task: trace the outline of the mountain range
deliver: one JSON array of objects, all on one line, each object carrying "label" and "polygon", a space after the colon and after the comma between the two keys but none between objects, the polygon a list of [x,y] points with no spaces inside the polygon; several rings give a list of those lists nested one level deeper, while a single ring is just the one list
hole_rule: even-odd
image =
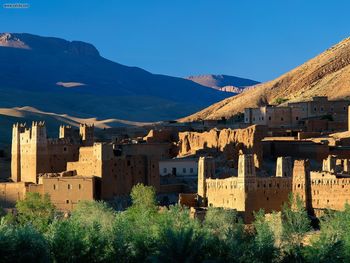
[{"label": "mountain range", "polygon": [[201,111],[180,120],[183,121],[192,121],[202,119],[219,119],[223,117],[229,118],[236,114],[244,111],[244,108],[261,106],[269,104],[273,104],[280,99],[287,102],[302,101],[309,100],[314,96],[327,96],[331,99],[350,99],[350,38],[347,38],[310,60],[277,78],[271,81],[255,85],[239,95],[225,99]]},{"label": "mountain range", "polygon": [[40,36],[28,34],[4,33],[0,35],[0,107],[8,108],[30,106],[40,110],[58,113],[64,113],[85,118],[95,117],[102,118],[115,118],[134,121],[157,121],[178,118],[194,112],[232,95],[229,93],[217,91],[185,79],[151,73],[137,67],[125,66],[102,57],[93,45],[78,41],[69,41],[57,38]]}]

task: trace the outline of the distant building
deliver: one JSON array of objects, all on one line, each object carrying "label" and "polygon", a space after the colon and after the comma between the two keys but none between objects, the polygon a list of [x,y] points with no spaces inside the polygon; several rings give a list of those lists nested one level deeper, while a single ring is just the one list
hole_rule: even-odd
[{"label": "distant building", "polygon": [[[311,121],[323,118],[325,123],[317,123],[317,125],[321,125],[321,129],[328,129],[327,122],[328,121],[332,120],[332,125],[329,130],[339,128],[341,129],[346,128],[348,109],[350,102],[345,100],[329,101],[327,97],[318,96],[320,97],[314,97],[311,101],[288,103],[288,105],[283,107],[267,106],[256,108],[246,108],[244,112],[244,122],[247,124],[256,124],[265,125],[271,128],[300,128],[308,125],[307,121]],[[335,125],[339,122],[345,122],[345,125]],[[319,130],[316,126],[314,129],[310,129],[310,131]],[[309,124],[315,126],[315,122]]]},{"label": "distant building", "polygon": [[197,176],[198,172],[198,158],[173,158],[175,159],[171,159],[163,160],[159,161],[159,172],[160,176],[170,176],[168,175],[177,176]]}]

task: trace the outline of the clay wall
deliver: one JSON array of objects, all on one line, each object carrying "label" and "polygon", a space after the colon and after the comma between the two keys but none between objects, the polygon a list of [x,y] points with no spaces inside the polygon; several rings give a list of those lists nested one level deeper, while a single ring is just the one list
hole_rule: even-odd
[{"label": "clay wall", "polygon": [[0,183],[0,206],[3,208],[13,208],[18,200],[20,200],[24,199],[26,192],[26,183],[22,182],[12,183],[8,182],[10,183]]},{"label": "clay wall", "polygon": [[232,178],[220,179],[206,179],[208,206],[221,207],[235,209],[243,214],[244,214],[244,221],[248,223],[252,222],[254,218],[253,214],[263,208],[268,213],[281,210],[283,204],[288,201],[288,197],[292,189],[292,177],[269,177],[265,178],[253,177],[247,178],[230,177]]},{"label": "clay wall", "polygon": [[63,210],[71,211],[79,201],[86,200],[96,200],[96,178],[92,177],[83,177],[79,176],[65,177],[50,177],[48,176],[43,178],[43,193],[49,195],[52,202],[58,209]]},{"label": "clay wall", "polygon": [[346,203],[350,203],[350,178],[338,178],[333,174],[326,172],[311,172],[311,199],[313,209],[320,209],[343,210]]}]

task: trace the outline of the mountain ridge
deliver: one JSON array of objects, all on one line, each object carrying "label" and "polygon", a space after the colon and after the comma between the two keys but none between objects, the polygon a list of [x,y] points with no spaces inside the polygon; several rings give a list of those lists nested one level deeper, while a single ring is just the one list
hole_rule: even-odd
[{"label": "mountain ridge", "polygon": [[[69,41],[54,37],[44,37],[26,33],[2,33],[0,37],[0,96],[6,99],[0,100],[0,107],[17,107],[30,106],[51,112],[65,112],[74,116],[86,116],[104,119],[113,118],[144,122],[174,119],[185,116],[233,94],[213,90],[188,80],[181,78],[151,73],[143,69],[136,67],[125,66],[102,57],[93,45],[79,41]],[[20,93],[26,95],[19,98]]]}]

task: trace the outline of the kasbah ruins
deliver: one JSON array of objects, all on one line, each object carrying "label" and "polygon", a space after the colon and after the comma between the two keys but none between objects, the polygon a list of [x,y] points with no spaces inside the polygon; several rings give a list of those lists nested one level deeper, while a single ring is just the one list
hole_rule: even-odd
[{"label": "kasbah ruins", "polygon": [[254,219],[254,212],[263,209],[268,213],[281,210],[283,204],[288,202],[290,194],[299,196],[311,216],[317,217],[327,210],[342,210],[350,198],[350,140],[349,101],[330,101],[325,97],[315,97],[310,101],[292,103],[282,107],[269,106],[246,109],[243,118],[198,121],[189,123],[180,123],[175,121],[159,123],[150,126],[114,128],[99,131],[92,125],[81,124],[79,128],[60,125],[58,138],[48,138],[45,122],[33,122],[31,127],[18,123],[13,125],[10,157],[11,173],[6,180],[0,183],[0,203],[3,208],[12,211],[17,200],[23,199],[28,192],[36,192],[49,195],[54,205],[62,211],[69,213],[80,200],[103,200],[122,210],[130,204],[129,195],[133,186],[139,183],[152,186],[156,189],[159,205],[167,205],[178,203],[191,208],[192,216],[200,216],[210,206],[236,210],[247,225]]}]

